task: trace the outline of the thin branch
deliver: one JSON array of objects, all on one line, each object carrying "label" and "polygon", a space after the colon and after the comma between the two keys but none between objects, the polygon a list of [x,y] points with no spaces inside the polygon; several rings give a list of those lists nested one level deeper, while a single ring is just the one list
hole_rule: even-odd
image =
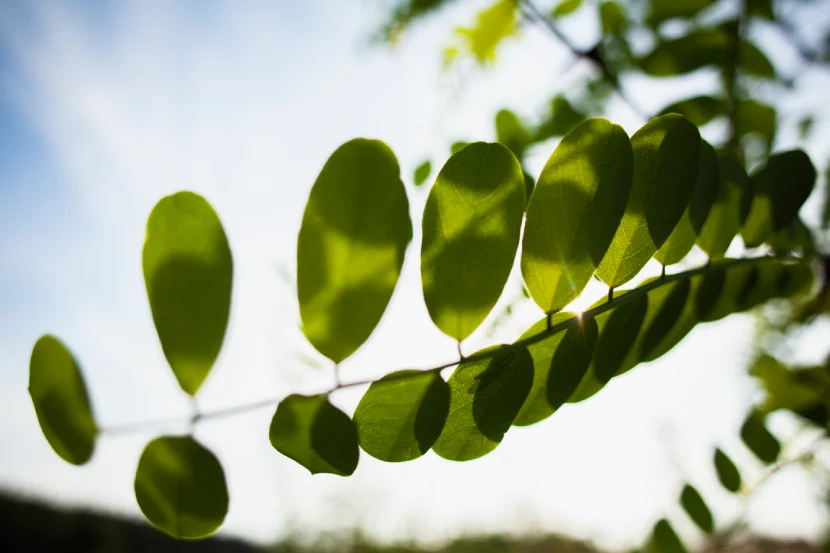
[{"label": "thin branch", "polygon": [[[669,275],[633,289],[615,297],[609,294],[613,301],[608,301],[577,316],[555,324],[548,325],[538,333],[514,342],[513,347],[530,346],[552,335],[566,330],[579,324],[586,318],[595,317],[661,287],[673,282],[729,267],[749,264],[771,260],[788,261],[803,261],[802,257],[765,255],[753,258],[730,259],[712,262],[700,267]],[[227,408],[204,412],[191,419],[194,424],[207,420],[236,415],[278,404],[282,398],[272,398]],[[188,419],[163,420],[147,421],[112,427],[102,430],[107,435],[138,432],[152,427],[187,423]],[[429,368],[416,369],[420,372],[439,372],[466,362],[474,362],[492,358],[496,353],[497,349],[488,350]],[[337,384],[319,394],[326,395],[342,389],[370,385],[384,377],[378,377]],[[410,377],[415,373],[406,373],[399,375],[386,375],[385,380]]]}]

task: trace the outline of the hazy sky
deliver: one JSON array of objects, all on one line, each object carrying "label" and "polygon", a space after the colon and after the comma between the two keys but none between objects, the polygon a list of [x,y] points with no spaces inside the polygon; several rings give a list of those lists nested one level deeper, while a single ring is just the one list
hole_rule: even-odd
[{"label": "hazy sky", "polygon": [[[393,51],[367,43],[382,17],[381,3],[370,0],[127,2],[8,0],[0,3],[0,438],[0,484],[5,490],[74,506],[92,506],[140,517],[131,486],[141,448],[156,435],[186,429],[175,425],[124,435],[102,436],[92,462],[80,469],[64,463],[51,451],[39,429],[26,391],[29,353],[39,334],[60,335],[81,361],[97,417],[104,428],[137,421],[186,417],[193,408],[166,366],[147,306],[140,261],[147,214],[162,196],[185,188],[204,195],[219,213],[232,246],[235,270],[231,322],[220,359],[196,399],[205,410],[327,388],[332,370],[302,338],[292,282],[297,232],[307,194],[324,161],[339,144],[356,136],[384,139],[397,154],[407,183],[412,169],[427,155],[440,167],[454,139],[493,140],[492,115],[506,105],[527,116],[540,113],[551,93],[577,81],[580,69],[561,77],[569,58],[549,36],[534,28],[500,50],[497,70],[442,74],[440,51],[456,25],[468,23],[483,2],[468,2],[419,27]],[[359,525],[381,539],[438,539],[467,531],[557,531],[616,548],[637,546],[659,516],[667,516],[692,544],[700,537],[675,502],[684,480],[700,488],[720,523],[728,521],[741,506],[717,485],[711,464],[713,446],[720,445],[738,462],[751,482],[761,467],[737,439],[739,424],[758,390],[744,372],[752,350],[753,318],[744,314],[700,328],[665,358],[632,371],[586,402],[567,406],[537,426],[512,429],[496,452],[471,463],[448,463],[432,453],[409,464],[384,464],[364,454],[353,477],[314,476],[273,450],[266,435],[273,409],[202,423],[194,434],[222,460],[230,487],[232,504],[222,531],[264,541],[296,529],[313,532]],[[455,344],[432,326],[421,297],[418,269],[418,231],[394,297],[375,335],[341,369],[345,380],[378,376],[399,368],[431,366],[455,358]],[[795,469],[781,472],[748,508],[755,529],[777,535],[815,537],[825,520],[814,485]],[[512,341],[542,314],[527,304],[492,337],[486,323],[463,347],[469,352],[497,341]],[[669,97],[712,83],[705,75],[685,80],[682,89],[633,83],[637,104],[657,108]],[[632,133],[643,122],[616,101],[608,114]],[[332,400],[350,413],[361,396],[359,389],[335,393]],[[418,222],[426,193],[409,186],[413,217]],[[606,291],[593,282],[577,305],[586,307]],[[793,110],[810,109],[820,92],[792,98]],[[783,439],[793,432],[793,422],[778,416],[772,427]],[[533,168],[538,172],[554,145],[534,149]],[[593,21],[581,17],[575,37],[591,36]],[[520,286],[515,274],[505,295],[513,296]],[[805,360],[822,349],[806,347]],[[773,59],[790,64],[784,50]],[[827,75],[814,81],[826,91]]]}]

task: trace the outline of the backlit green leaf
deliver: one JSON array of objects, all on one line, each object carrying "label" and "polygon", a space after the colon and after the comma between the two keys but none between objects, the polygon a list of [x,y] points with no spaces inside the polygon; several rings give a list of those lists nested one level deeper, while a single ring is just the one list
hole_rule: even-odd
[{"label": "backlit green leaf", "polygon": [[735,109],[737,132],[742,136],[756,134],[763,140],[765,148],[768,151],[771,147],[777,131],[777,112],[773,107],[751,99],[740,100]]},{"label": "backlit green leaf", "polygon": [[424,184],[430,176],[431,172],[431,160],[425,160],[414,170],[413,177],[413,181],[416,186],[420,186]]},{"label": "backlit green leaf", "polygon": [[662,110],[661,114],[672,113],[677,113],[684,116],[697,126],[702,126],[719,116],[724,115],[727,110],[726,100],[721,98],[716,98],[709,96],[697,96],[674,103],[668,106]]},{"label": "backlit green leaf", "polygon": [[66,347],[55,336],[45,335],[38,339],[33,349],[30,362],[28,390],[42,431],[51,448],[64,460],[75,465],[81,465],[87,462],[93,453],[98,432],[91,408],[85,384],[78,364]]},{"label": "backlit green leaf", "polygon": [[[643,327],[643,332],[639,340],[639,360],[650,361],[664,354],[668,349],[663,343],[681,319],[688,300],[691,296],[691,279],[685,278],[661,288],[668,289],[659,295],[660,288],[649,293],[649,309]],[[675,345],[676,341],[670,345]]]},{"label": "backlit green leaf", "polygon": [[427,200],[423,217],[423,239],[421,251],[421,272],[425,303],[432,319],[443,332],[458,340],[463,340],[479,326],[498,300],[514,263],[526,201],[524,173],[514,155],[504,145],[479,142],[469,145],[451,157],[441,170]]},{"label": "backlit green leaf", "polygon": [[556,18],[564,16],[572,13],[578,9],[582,4],[582,0],[561,0],[555,7],[552,12],[553,17]]},{"label": "backlit green leaf", "polygon": [[707,534],[711,535],[714,531],[714,521],[711,512],[703,499],[697,490],[693,486],[686,484],[683,489],[680,498],[680,503],[686,512],[699,528]]},{"label": "backlit green leaf", "polygon": [[638,131],[631,139],[634,155],[634,173],[631,190],[624,215],[608,250],[598,268],[597,275],[609,286],[616,287],[628,281],[636,275],[667,239],[679,221],[689,202],[695,185],[700,157],[700,138],[697,128],[681,115],[669,114],[653,119]]},{"label": "backlit green leaf", "polygon": [[210,371],[222,346],[230,310],[233,264],[228,242],[217,214],[204,198],[191,192],[180,192],[160,200],[149,217],[143,253],[144,278],[153,318],[164,353],[175,376],[184,391],[191,395],[195,394]]},{"label": "backlit green leaf", "polygon": [[476,26],[468,28],[459,28],[455,30],[464,40],[468,49],[481,64],[495,61],[495,52],[502,41],[515,33],[517,26],[516,16],[517,6],[515,0],[497,0],[493,5],[478,14]]},{"label": "backlit green leaf", "polygon": [[758,412],[751,412],[742,426],[740,432],[740,436],[745,445],[750,449],[757,458],[767,464],[771,464],[776,461],[780,453],[781,447],[779,441],[769,432],[764,422],[764,415]]},{"label": "backlit green leaf", "polygon": [[714,455],[714,463],[719,481],[723,487],[729,491],[734,493],[738,492],[741,486],[741,477],[737,468],[730,458],[721,450],[717,448]]},{"label": "backlit green leaf", "polygon": [[448,381],[450,389],[450,409],[446,424],[440,436],[433,446],[433,450],[440,456],[448,460],[463,461],[479,458],[496,448],[518,414],[532,387],[534,376],[533,360],[526,347],[496,346],[483,351],[496,350],[492,357],[475,361],[465,361],[460,364]]},{"label": "backlit green leaf", "polygon": [[164,436],[151,441],[145,448],[139,461],[134,484],[135,494],[139,507],[150,522],[166,533],[181,539],[196,539],[205,537],[215,532],[221,525],[228,511],[229,497],[223,470],[217,458],[207,449],[189,437]]},{"label": "backlit green leaf", "polygon": [[797,252],[807,256],[815,255],[817,251],[815,240],[810,229],[808,228],[800,217],[796,217],[792,222],[771,236],[767,241],[776,253],[782,253]]},{"label": "backlit green leaf", "polygon": [[718,160],[719,174],[719,184],[715,201],[701,230],[697,242],[698,246],[713,259],[718,259],[722,258],[740,228],[743,221],[747,217],[749,203],[752,199],[750,183],[745,171],[737,161],[727,156],[719,156]]},{"label": "backlit green leaf", "polygon": [[558,311],[577,297],[588,282],[608,249],[621,220],[630,193],[633,156],[630,142],[624,130],[604,119],[589,119],[578,125],[564,137],[543,169],[529,204],[522,246],[521,267],[525,282],[532,298],[546,313]]},{"label": "backlit green leaf", "polygon": [[812,191],[816,178],[816,171],[809,157],[802,150],[794,150],[773,155],[768,158],[765,166],[751,176],[754,194],[749,213],[741,232],[747,247],[755,247],[761,245],[774,233],[782,229],[796,218],[801,207]]},{"label": "backlit green leaf", "polygon": [[299,233],[297,255],[297,287],[303,331],[313,346],[332,361],[339,362],[351,355],[371,334],[386,308],[399,276],[406,248],[412,236],[408,202],[396,158],[386,145],[377,140],[355,139],[340,146],[326,162],[311,190]]},{"label": "backlit green leaf", "polygon": [[687,549],[677,535],[670,523],[665,519],[661,519],[655,524],[650,542],[649,553],[687,553]]},{"label": "backlit green leaf", "polygon": [[687,18],[692,17],[708,6],[714,3],[714,0],[651,0],[649,3],[649,11],[646,20],[649,25],[654,26],[668,19],[680,17],[681,18]]},{"label": "backlit green leaf", "polygon": [[[592,318],[578,320],[574,326],[563,331],[557,332],[526,347],[532,358],[534,370],[533,385],[521,409],[513,422],[516,426],[525,426],[536,423],[548,417],[570,398],[578,388],[587,371],[592,358],[597,338],[597,324]],[[543,318],[528,329],[519,339],[521,340],[540,333],[547,328],[547,318]],[[551,317],[551,326],[579,316],[572,313],[557,313]]]},{"label": "backlit green leaf", "polygon": [[680,220],[669,237],[655,255],[656,259],[664,265],[671,265],[677,263],[685,257],[691,250],[710,212],[718,191],[719,181],[718,159],[714,149],[706,141],[701,140],[701,152],[697,178],[689,204]]},{"label": "backlit green leaf", "polygon": [[450,147],[450,151],[451,155],[455,154],[471,143],[461,140],[452,143]]},{"label": "backlit green leaf", "polygon": [[818,403],[826,402],[830,394],[830,371],[821,366],[815,367],[791,369],[770,355],[763,355],[756,359],[750,369],[750,374],[760,380],[765,390],[765,396],[762,408],[764,412],[771,412],[780,409],[786,409],[798,412],[808,409]]},{"label": "backlit green leaf", "polygon": [[409,461],[418,458],[428,451],[441,433],[448,415],[450,396],[449,388],[438,372],[400,371],[390,374],[373,383],[361,400],[354,414],[359,444],[364,451],[378,459],[391,462]]},{"label": "backlit green leaf", "polygon": [[276,450],[305,467],[313,474],[328,473],[344,476],[351,475],[357,467],[359,455],[358,438],[354,423],[346,414],[332,405],[324,395],[308,396],[293,394],[284,399],[279,405],[272,420],[269,433],[271,444]]}]

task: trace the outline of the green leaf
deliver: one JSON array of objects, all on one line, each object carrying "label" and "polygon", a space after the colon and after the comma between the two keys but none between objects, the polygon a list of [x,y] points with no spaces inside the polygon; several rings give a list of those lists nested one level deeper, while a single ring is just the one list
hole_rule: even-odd
[{"label": "green leaf", "polygon": [[525,171],[523,174],[525,183],[525,194],[528,204],[531,197],[536,184],[534,178],[530,174]]},{"label": "green leaf", "polygon": [[572,13],[578,9],[583,4],[582,0],[561,0],[552,11],[552,16],[555,18],[561,17]]},{"label": "green leaf", "polygon": [[665,519],[661,519],[654,525],[649,549],[650,553],[687,553],[687,549],[677,535],[670,523]]},{"label": "green leaf", "polygon": [[397,282],[407,245],[413,236],[408,202],[396,158],[385,144],[376,140],[354,139],[339,147],[326,162],[311,190],[299,233],[297,255],[297,287],[304,334],[318,351],[336,363],[346,358],[368,339],[384,312]]},{"label": "green leaf", "polygon": [[712,259],[718,259],[722,258],[741,226],[748,213],[748,208],[752,200],[751,185],[745,171],[741,165],[731,157],[721,155],[718,159],[719,175],[719,183],[715,200],[708,217],[704,223],[697,240],[697,245]]},{"label": "green leaf", "polygon": [[587,116],[584,112],[577,110],[569,101],[566,97],[560,94],[555,96],[551,101],[549,112],[536,129],[533,142],[538,142],[558,136],[563,136],[573,129],[576,125],[585,120]]},{"label": "green leaf", "polygon": [[416,186],[420,186],[424,184],[430,176],[431,172],[431,160],[425,160],[414,170],[413,177],[413,181]]},{"label": "green leaf", "polygon": [[495,125],[497,137],[497,141],[511,150],[518,160],[522,160],[526,149],[531,140],[530,134],[516,114],[510,110],[502,109],[496,114],[495,121]]},{"label": "green leaf", "polygon": [[777,112],[773,107],[750,99],[746,99],[738,102],[734,112],[736,112],[737,130],[742,137],[749,135],[756,134],[761,138],[767,151],[771,148],[777,131]]},{"label": "green leaf", "polygon": [[348,416],[330,403],[325,395],[307,396],[293,394],[284,399],[279,405],[272,420],[269,433],[271,444],[275,449],[303,466],[313,474],[326,473],[348,476],[352,474],[357,467],[359,455],[358,438],[354,423]]},{"label": "green leaf", "polygon": [[760,380],[765,390],[765,397],[761,408],[765,412],[771,412],[780,409],[785,409],[797,412],[805,410],[825,401],[830,391],[830,373],[821,366],[807,368],[791,369],[785,366],[778,360],[768,355],[762,355],[755,360],[748,373]]},{"label": "green leaf", "polygon": [[738,53],[739,61],[738,65],[741,70],[752,76],[771,79],[776,77],[775,69],[765,54],[749,41],[741,41]]},{"label": "green leaf", "polygon": [[655,76],[674,76],[691,72],[706,66],[712,65],[719,66],[726,62],[730,39],[727,33],[720,29],[700,29],[676,39],[660,41],[651,53],[637,60],[639,67],[648,74]]},{"label": "green leaf", "polygon": [[781,446],[777,439],[769,432],[764,423],[764,415],[758,412],[751,412],[742,426],[740,432],[740,436],[745,445],[750,449],[757,458],[767,464],[771,464],[775,462],[780,454]]},{"label": "green leaf", "polygon": [[694,124],[700,127],[711,121],[717,117],[724,115],[727,111],[727,104],[725,99],[708,96],[697,96],[674,103],[668,106],[662,110],[661,114],[673,113],[677,113],[686,117]]},{"label": "green leaf", "polygon": [[[551,415],[575,393],[585,375],[592,358],[597,338],[597,324],[592,318],[580,319],[578,315],[571,313],[557,313],[551,317],[551,326],[578,317],[575,325],[563,331],[557,332],[526,347],[532,358],[534,371],[533,385],[513,424],[517,426],[525,426],[537,423]],[[543,331],[547,328],[547,316],[529,328],[519,339],[520,341]]]},{"label": "green leaf", "polygon": [[780,230],[776,233],[767,241],[776,253],[781,253],[798,252],[807,256],[814,256],[817,252],[816,243],[811,231],[805,224],[801,218],[797,216],[791,223]]},{"label": "green leaf", "polygon": [[691,250],[712,208],[718,191],[719,183],[718,159],[714,149],[706,141],[701,140],[701,151],[696,183],[689,204],[677,225],[661,248],[655,253],[655,257],[662,265],[672,265],[682,260]]},{"label": "green leaf", "polygon": [[746,0],[746,10],[749,15],[764,18],[770,20],[774,19],[772,0]]},{"label": "green leaf", "polygon": [[681,493],[680,500],[682,507],[698,527],[707,534],[712,535],[714,531],[714,521],[711,512],[703,499],[697,490],[693,486],[686,484]]},{"label": "green leaf", "polygon": [[[743,306],[739,303],[740,295],[749,279],[753,278],[753,270],[757,271],[757,268],[748,266],[730,267],[726,270],[714,271],[703,278],[703,283],[698,291],[698,315],[701,321],[708,322],[719,320],[729,315],[743,310]],[[708,286],[710,296],[707,300],[703,300],[702,295],[706,286]]]},{"label": "green leaf", "polygon": [[441,170],[427,200],[423,217],[423,238],[421,252],[421,272],[425,303],[432,319],[440,330],[459,341],[465,339],[479,326],[498,300],[514,263],[526,201],[524,173],[515,157],[505,146],[480,142],[469,145],[451,157]]},{"label": "green leaf", "polygon": [[603,33],[618,36],[622,35],[627,24],[627,18],[624,10],[619,3],[612,1],[607,1],[600,4],[599,9],[600,20]]},{"label": "green leaf", "polygon": [[[649,301],[649,294],[643,294],[595,317],[598,327],[598,339],[592,364],[589,369],[596,377],[599,382],[606,383],[614,376],[623,370],[625,361],[631,353],[646,317]],[[627,291],[615,292],[615,299]],[[595,305],[606,303],[604,300]]]},{"label": "green leaf", "polygon": [[475,56],[479,63],[491,63],[495,61],[495,53],[497,48],[503,40],[516,33],[517,23],[516,16],[517,6],[514,0],[498,0],[490,7],[478,14],[476,26],[469,28],[457,28],[455,32],[463,38],[469,51]]},{"label": "green leaf", "polygon": [[460,140],[452,143],[450,147],[451,156],[457,153],[471,143],[464,141]]},{"label": "green leaf", "polygon": [[213,453],[189,437],[164,436],[154,439],[145,448],[139,460],[134,486],[137,502],[145,517],[154,525],[167,534],[180,539],[196,539],[205,537],[215,532],[221,525],[228,511],[229,500],[227,487],[222,467]]},{"label": "green leaf", "polygon": [[728,456],[721,450],[717,448],[714,455],[714,463],[719,481],[724,488],[731,492],[736,493],[740,490],[741,484],[741,476],[736,466]]},{"label": "green leaf", "polygon": [[428,451],[441,433],[448,415],[450,396],[449,388],[438,372],[428,372],[405,370],[392,373],[373,383],[358,404],[354,417],[360,447],[371,456],[384,461],[393,462],[409,461],[418,458]]},{"label": "green leaf", "polygon": [[625,212],[608,251],[599,266],[597,274],[601,280],[611,287],[616,287],[632,279],[665,242],[679,221],[689,202],[695,185],[700,157],[700,137],[697,128],[681,115],[669,114],[653,119],[638,131],[631,139],[634,155],[634,173],[631,190]]},{"label": "green leaf", "polygon": [[[691,279],[686,278],[661,288],[667,288],[662,294],[658,294],[659,289],[649,293],[649,308],[643,328],[643,334],[639,341],[639,360],[650,361],[664,354],[680,340],[675,340],[667,347],[665,340],[672,332],[681,320],[688,300],[691,296]],[[684,325],[690,329],[694,322],[693,320],[690,325]]]},{"label": "green leaf", "polygon": [[143,254],[143,271],[152,314],[164,354],[179,384],[186,393],[194,396],[210,371],[221,349],[227,325],[230,308],[233,267],[232,257],[225,234],[217,214],[204,198],[191,192],[180,192],[160,200],[149,216]]},{"label": "green leaf", "polygon": [[699,12],[708,6],[714,3],[714,0],[652,0],[648,3],[650,8],[646,20],[649,26],[656,26],[666,20],[673,18],[689,18],[694,16]]},{"label": "green leaf", "polygon": [[589,119],[579,124],[563,138],[543,169],[527,209],[527,219],[522,245],[521,267],[525,282],[532,298],[547,313],[558,311],[576,298],[587,284],[602,260],[620,223],[630,191],[633,157],[631,145],[624,129],[603,119]]},{"label": "green leaf", "polygon": [[28,390],[43,434],[55,453],[68,462],[75,465],[82,465],[90,459],[94,450],[98,429],[91,409],[87,391],[80,368],[71,353],[55,336],[45,335],[38,339],[33,349],[30,362]]},{"label": "green leaf", "polygon": [[754,194],[749,213],[741,231],[744,241],[748,247],[756,247],[761,245],[774,233],[788,225],[796,218],[801,207],[813,189],[816,178],[816,171],[809,157],[802,150],[794,150],[773,155],[768,158],[765,166],[751,176],[751,180]]},{"label": "green leaf", "polygon": [[492,352],[491,358],[463,361],[454,372],[448,382],[450,389],[450,409],[446,424],[440,436],[433,446],[435,453],[448,460],[465,461],[479,458],[496,448],[518,414],[532,387],[534,376],[533,360],[526,347],[497,346],[475,353],[478,355],[486,351]]},{"label": "green leaf", "polygon": [[[694,298],[701,283],[702,276],[698,275],[681,281],[688,283],[688,292],[685,292],[686,284],[679,284],[660,299],[656,298],[650,298],[650,307],[656,308],[659,303],[660,309],[655,318],[649,321],[648,334],[644,334],[640,342],[648,349],[641,349],[641,361],[651,361],[664,355],[683,340],[699,321],[696,314]],[[684,297],[682,307],[678,307],[681,297]],[[646,338],[655,340],[651,343],[646,342]],[[655,295],[654,291],[650,292],[650,296]]]}]

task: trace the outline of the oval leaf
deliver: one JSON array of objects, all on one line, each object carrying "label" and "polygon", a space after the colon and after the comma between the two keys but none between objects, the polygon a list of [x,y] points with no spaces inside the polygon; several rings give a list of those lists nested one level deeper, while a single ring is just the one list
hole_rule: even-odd
[{"label": "oval leaf", "polygon": [[718,478],[722,486],[729,491],[735,493],[739,491],[741,486],[741,476],[736,466],[728,456],[721,450],[717,448],[714,455],[714,463]]},{"label": "oval leaf", "polygon": [[413,179],[415,186],[420,186],[424,184],[430,176],[431,172],[431,160],[426,160],[417,166],[413,173]]},{"label": "oval leaf", "polygon": [[[597,325],[593,318],[579,319],[578,315],[571,313],[557,313],[551,317],[551,326],[573,319],[578,319],[572,327],[555,333],[539,341],[530,344],[527,348],[532,358],[534,368],[533,385],[521,409],[513,422],[517,426],[525,426],[536,423],[550,416],[573,395],[585,375],[592,358],[597,336]],[[543,318],[532,326],[520,337],[519,341],[544,331],[547,326],[547,318]]]},{"label": "oval leaf", "polygon": [[714,521],[711,512],[703,499],[697,490],[693,486],[686,484],[683,489],[680,498],[680,502],[683,508],[686,512],[699,528],[707,534],[712,535],[714,531]]},{"label": "oval leaf", "polygon": [[589,119],[579,124],[563,138],[543,169],[529,204],[522,246],[521,267],[525,282],[532,298],[547,313],[557,312],[577,297],[591,278],[606,252],[621,220],[630,191],[633,157],[630,141],[622,128],[603,119]]},{"label": "oval leaf", "polygon": [[534,375],[533,360],[526,347],[496,346],[476,353],[492,352],[488,358],[462,362],[448,381],[450,389],[450,409],[446,424],[433,449],[438,455],[448,460],[465,461],[479,458],[496,448],[518,414],[532,387]]},{"label": "oval leaf", "polygon": [[93,452],[98,431],[91,408],[85,384],[78,364],[66,347],[55,336],[45,335],[38,339],[33,349],[30,362],[28,390],[42,431],[52,449],[63,459],[71,464],[82,465],[89,460]]},{"label": "oval leaf", "polygon": [[307,338],[318,351],[336,363],[346,358],[368,339],[384,312],[398,280],[407,245],[413,236],[408,202],[395,155],[384,143],[376,140],[354,139],[342,145],[330,156],[312,187],[298,236],[297,263],[297,287],[303,330]]},{"label": "oval leaf", "polygon": [[719,181],[715,201],[697,239],[698,246],[712,259],[721,259],[724,255],[747,215],[752,196],[749,179],[743,167],[733,158],[721,155],[718,159],[719,175]]},{"label": "oval leaf", "polygon": [[359,455],[358,439],[354,423],[346,414],[331,404],[325,395],[305,396],[294,394],[284,399],[279,405],[272,420],[269,433],[270,442],[276,450],[308,469],[313,474],[328,473],[349,477],[357,467]]},{"label": "oval leaf", "polygon": [[652,533],[652,537],[649,549],[651,553],[687,553],[687,549],[674,530],[670,523],[665,519],[661,519],[656,523]]},{"label": "oval leaf", "polygon": [[449,409],[450,393],[449,388],[438,372],[428,372],[405,370],[392,373],[373,383],[361,400],[354,414],[354,418],[360,447],[371,456],[384,461],[393,462],[409,461],[420,457],[430,449],[443,430]]},{"label": "oval leaf", "polygon": [[596,317],[599,334],[591,369],[599,382],[606,383],[614,376],[620,372],[636,341],[646,317],[649,301],[648,294],[641,294],[640,296],[622,303],[618,306]]},{"label": "oval leaf", "polygon": [[765,166],[751,176],[751,180],[754,193],[750,210],[741,232],[747,247],[760,246],[774,233],[787,226],[796,218],[801,207],[813,189],[816,178],[816,170],[807,154],[800,150],[794,150],[773,155],[768,158]]},{"label": "oval leaf", "polygon": [[207,376],[221,349],[227,325],[230,308],[233,266],[230,249],[219,218],[208,202],[200,196],[191,192],[180,192],[160,200],[149,217],[143,253],[143,265],[144,277],[153,318],[164,354],[177,380],[184,391],[191,395],[195,394]]},{"label": "oval leaf", "polygon": [[479,142],[467,146],[452,156],[441,170],[431,190],[424,210],[421,272],[425,302],[432,320],[443,332],[459,341],[465,339],[477,328],[494,306],[501,294],[514,262],[526,203],[524,174],[514,155],[504,145]]},{"label": "oval leaf", "polygon": [[229,497],[223,470],[217,458],[207,449],[189,437],[176,437],[166,436],[155,439],[146,446],[139,460],[134,486],[136,499],[141,510],[149,521],[165,533],[180,539],[195,539],[205,537],[215,532],[221,525],[228,511]]},{"label": "oval leaf", "polygon": [[779,442],[769,431],[766,427],[763,414],[756,412],[751,412],[742,426],[740,432],[740,436],[745,445],[753,452],[757,458],[767,464],[771,464],[776,461],[780,453],[781,447]]},{"label": "oval leaf", "polygon": [[677,113],[686,117],[694,124],[700,127],[727,112],[727,103],[725,99],[708,96],[695,96],[672,104],[663,109],[662,113]]},{"label": "oval leaf", "polygon": [[644,329],[640,342],[639,358],[643,361],[651,361],[668,351],[662,344],[678,324],[682,316],[691,292],[691,281],[688,277],[674,283],[657,289],[649,293],[649,313],[647,313]]},{"label": "oval leaf", "polygon": [[656,259],[663,265],[671,265],[677,263],[685,257],[692,248],[708,216],[716,197],[719,185],[718,159],[713,147],[701,139],[701,152],[697,178],[689,205],[672,233],[655,255]]},{"label": "oval leaf", "polygon": [[633,278],[669,237],[686,209],[694,189],[700,157],[700,138],[697,128],[681,115],[668,114],[653,119],[638,131],[631,139],[634,155],[634,173],[631,192],[625,212],[608,251],[599,266],[597,274],[603,282],[612,287],[617,287]]}]

